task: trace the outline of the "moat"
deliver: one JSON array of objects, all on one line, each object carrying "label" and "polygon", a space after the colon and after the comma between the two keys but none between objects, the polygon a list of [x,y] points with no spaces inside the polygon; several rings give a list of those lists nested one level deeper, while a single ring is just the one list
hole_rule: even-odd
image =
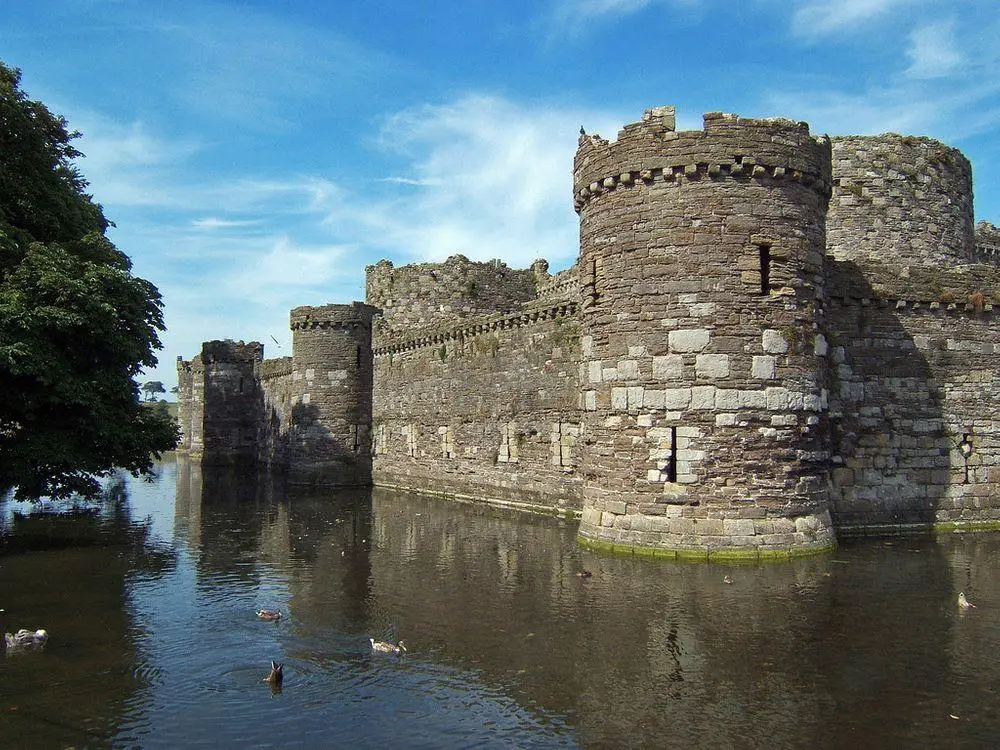
[{"label": "moat", "polygon": [[[0,504],[0,605],[8,610],[8,627],[46,627],[52,636],[45,651],[0,658],[0,746],[5,747],[751,747],[983,747],[1000,733],[1000,666],[985,657],[1000,648],[1000,590],[993,572],[1000,536],[987,534],[884,538],[842,542],[835,552],[762,566],[700,564],[600,555],[576,544],[577,522],[375,489],[305,494],[270,480],[167,461],[152,484],[128,479],[123,502],[72,518],[20,515],[26,508]],[[405,639],[410,651],[401,657],[371,654],[368,638]],[[286,665],[283,690],[275,694],[261,681],[272,657]],[[281,609],[280,623],[259,622],[253,612],[263,607]],[[954,602],[963,590],[978,607],[962,612]]]}]

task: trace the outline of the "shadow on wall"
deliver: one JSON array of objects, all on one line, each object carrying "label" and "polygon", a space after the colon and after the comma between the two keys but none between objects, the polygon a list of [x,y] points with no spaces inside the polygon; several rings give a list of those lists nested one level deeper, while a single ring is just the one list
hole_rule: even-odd
[{"label": "shadow on wall", "polygon": [[832,513],[840,534],[868,527],[934,523],[949,484],[951,441],[945,422],[940,374],[935,378],[925,354],[916,347],[913,332],[904,325],[893,304],[882,302],[857,263],[853,262],[827,259],[835,282],[830,288],[843,290],[844,298],[830,302],[841,307],[830,312],[830,418],[833,464]]}]

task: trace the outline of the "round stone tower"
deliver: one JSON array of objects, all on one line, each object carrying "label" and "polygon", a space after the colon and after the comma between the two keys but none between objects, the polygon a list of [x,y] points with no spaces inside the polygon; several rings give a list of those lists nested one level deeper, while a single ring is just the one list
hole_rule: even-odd
[{"label": "round stone tower", "polygon": [[377,308],[356,302],[349,305],[306,306],[294,308],[289,316],[293,348],[291,386],[292,408],[289,447],[289,473],[293,481],[334,485],[367,485],[371,483],[372,355],[371,343],[372,320]]},{"label": "round stone tower", "polygon": [[780,120],[750,120],[720,113],[705,114],[703,131],[675,132],[673,108],[657,108],[622,130],[616,142],[581,135],[574,165],[574,202],[580,216],[582,324],[581,404],[585,411],[584,494],[580,537],[587,543],[717,559],[775,557],[827,549],[836,544],[829,513],[826,401],[826,341],[823,334],[825,215],[831,189],[829,140],[812,138],[806,124]]},{"label": "round stone tower", "polygon": [[930,138],[886,134],[877,136],[838,137],[833,139],[833,190],[827,221],[828,250],[836,259],[862,262],[879,262],[890,268],[901,269],[907,266],[947,266],[974,261],[975,243],[971,165],[961,152]]}]

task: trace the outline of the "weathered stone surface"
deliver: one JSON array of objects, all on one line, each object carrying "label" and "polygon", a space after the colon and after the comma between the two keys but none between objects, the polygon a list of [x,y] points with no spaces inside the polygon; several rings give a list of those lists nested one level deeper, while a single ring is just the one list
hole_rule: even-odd
[{"label": "weathered stone surface", "polygon": [[709,554],[710,550],[811,551],[834,545],[836,529],[1000,519],[1000,426],[993,406],[1000,384],[995,304],[1000,294],[1000,232],[986,222],[972,230],[971,170],[961,153],[929,139],[903,136],[815,139],[803,123],[707,114],[702,131],[675,132],[672,112],[653,111],[611,141],[582,135],[574,165],[574,204],[580,215],[580,255],[572,269],[550,276],[544,260],[523,271],[455,256],[444,263],[394,267],[386,260],[368,269],[368,306],[295,309],[292,357],[263,361],[260,346],[211,341],[193,361],[178,363],[183,449],[206,460],[257,460],[311,481],[376,482],[471,498],[581,511],[580,535],[595,540]]}]

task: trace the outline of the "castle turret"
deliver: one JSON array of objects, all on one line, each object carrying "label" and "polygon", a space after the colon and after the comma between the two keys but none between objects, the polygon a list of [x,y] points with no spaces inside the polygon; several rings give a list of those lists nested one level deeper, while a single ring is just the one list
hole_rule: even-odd
[{"label": "castle turret", "polygon": [[811,137],[807,124],[781,120],[750,120],[720,113],[705,114],[703,131],[675,132],[673,107],[647,111],[642,121],[625,127],[615,142],[581,135],[574,165],[574,202],[580,217],[583,350],[581,404],[585,410],[584,493],[580,536],[586,541],[701,556],[776,556],[830,548],[835,542],[829,511],[826,424],[826,344],[822,328],[825,213],[830,192],[830,141]]},{"label": "castle turret", "polygon": [[374,307],[356,302],[350,305],[328,305],[317,307],[299,307],[291,310],[290,323],[293,338],[291,427],[288,455],[291,476],[294,481],[340,485],[366,485],[371,483],[372,356],[371,340],[373,315],[378,311]]},{"label": "castle turret", "polygon": [[204,342],[201,353],[189,361],[178,359],[179,407],[178,417],[182,433],[179,450],[207,464],[253,463],[256,459],[256,448],[260,395],[256,373],[263,357],[263,346],[257,342],[217,341]]},{"label": "castle turret", "polygon": [[847,260],[865,264],[876,262],[893,269],[924,265],[946,267],[974,261],[975,246],[971,165],[962,153],[931,138],[886,134],[877,136],[854,136],[833,138],[833,191],[827,222],[828,252],[838,260]]}]

